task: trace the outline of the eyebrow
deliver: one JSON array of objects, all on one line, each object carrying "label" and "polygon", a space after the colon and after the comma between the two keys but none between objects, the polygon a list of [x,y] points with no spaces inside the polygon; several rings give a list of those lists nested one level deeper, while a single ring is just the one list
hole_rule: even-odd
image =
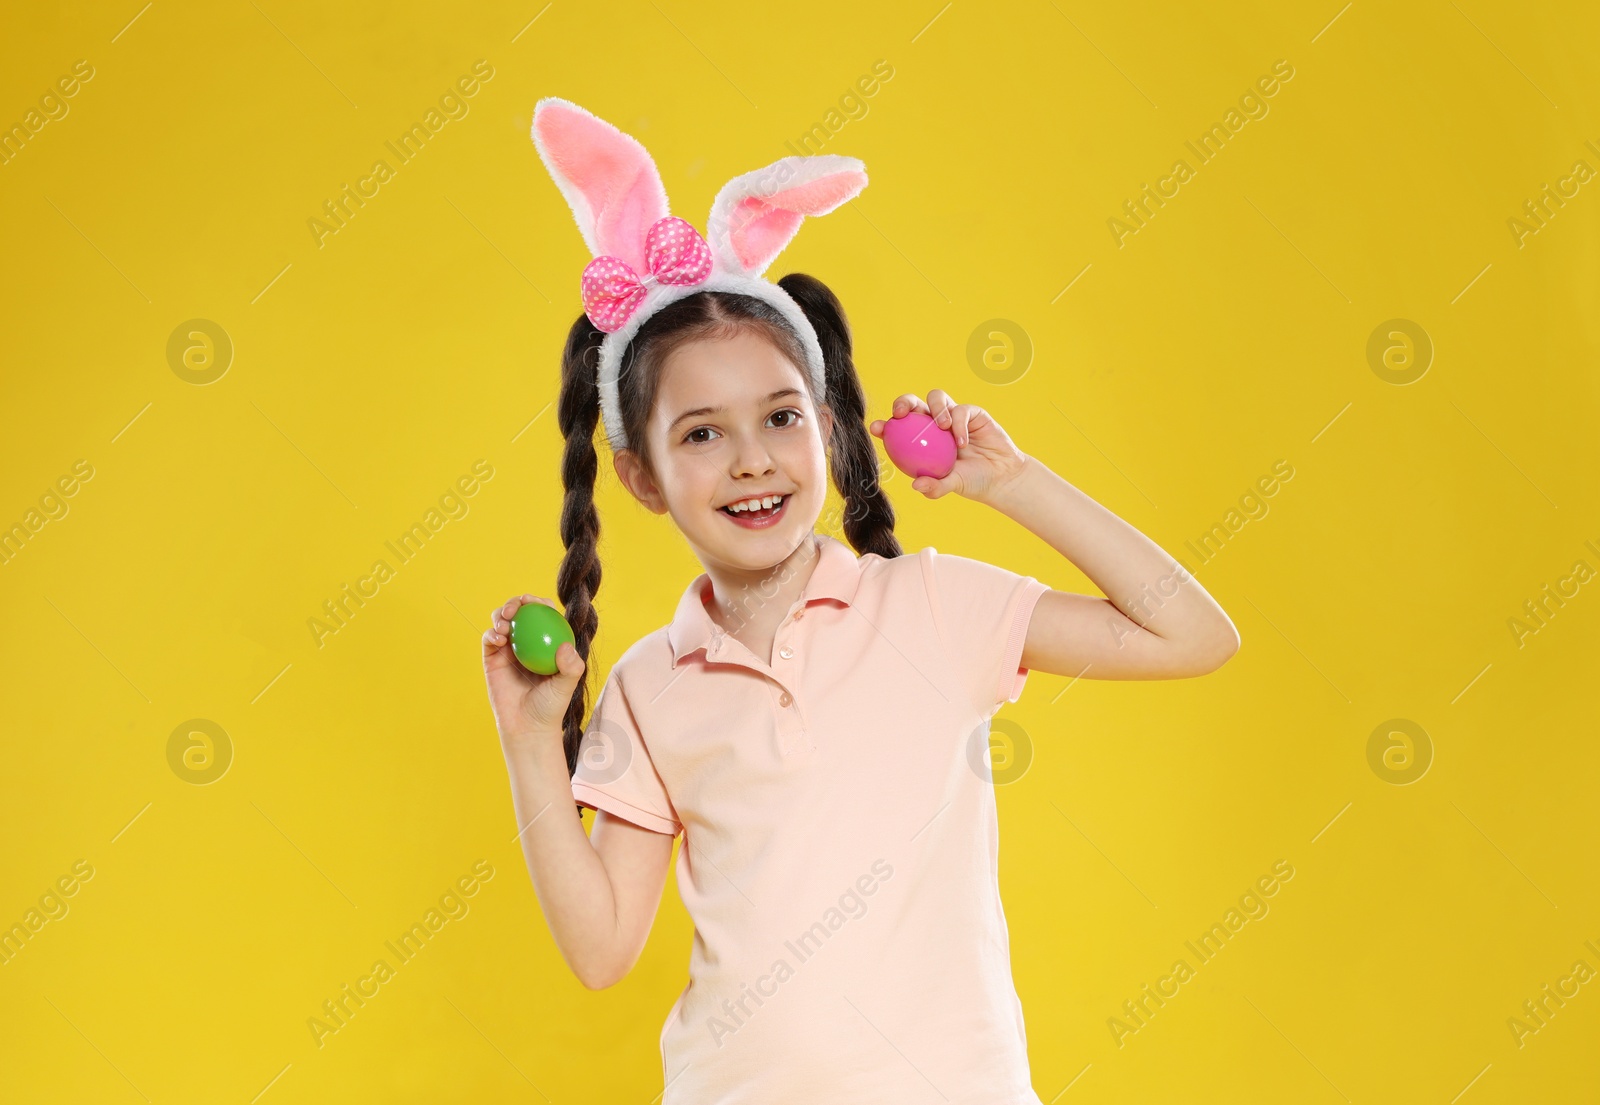
[{"label": "eyebrow", "polygon": [[[670,423],[667,431],[670,436],[681,422],[689,418],[712,414],[723,413],[728,408],[722,407],[702,407],[683,412]],[[786,388],[774,392],[764,397],[756,405],[762,406],[784,397],[801,395],[800,390],[793,388]]]}]

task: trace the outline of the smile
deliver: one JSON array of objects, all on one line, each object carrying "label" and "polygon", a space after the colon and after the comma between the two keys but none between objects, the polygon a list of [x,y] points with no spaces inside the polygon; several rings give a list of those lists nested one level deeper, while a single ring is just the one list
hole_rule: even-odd
[{"label": "smile", "polygon": [[781,499],[770,507],[759,509],[745,509],[735,510],[730,507],[718,508],[718,512],[744,528],[755,529],[766,528],[776,523],[784,514],[792,496],[784,495]]}]

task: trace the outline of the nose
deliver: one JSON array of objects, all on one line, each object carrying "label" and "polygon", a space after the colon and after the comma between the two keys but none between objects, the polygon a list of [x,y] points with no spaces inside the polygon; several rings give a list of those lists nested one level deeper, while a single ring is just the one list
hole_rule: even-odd
[{"label": "nose", "polygon": [[735,480],[770,475],[775,469],[770,453],[766,448],[761,436],[758,432],[751,435],[741,434],[736,436],[736,444],[730,473]]}]

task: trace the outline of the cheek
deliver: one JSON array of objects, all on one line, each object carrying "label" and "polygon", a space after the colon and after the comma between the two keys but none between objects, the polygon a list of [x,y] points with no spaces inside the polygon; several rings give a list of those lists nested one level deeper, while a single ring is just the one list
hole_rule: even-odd
[{"label": "cheek", "polygon": [[724,467],[717,453],[716,442],[696,446],[686,446],[676,452],[668,470],[664,475],[673,505],[685,508],[702,505],[712,501],[726,489],[726,482],[721,475]]},{"label": "cheek", "polygon": [[817,447],[797,448],[784,466],[785,472],[802,487],[803,491],[799,501],[805,504],[804,510],[820,512],[824,508],[831,485],[826,455]]},{"label": "cheek", "polygon": [[790,436],[770,439],[769,449],[773,459],[780,469],[798,480],[826,471],[826,457],[819,439],[812,435],[797,434]]},{"label": "cheek", "polygon": [[815,479],[825,485],[828,477],[829,465],[824,442],[819,439],[813,439],[806,447],[806,461]]}]

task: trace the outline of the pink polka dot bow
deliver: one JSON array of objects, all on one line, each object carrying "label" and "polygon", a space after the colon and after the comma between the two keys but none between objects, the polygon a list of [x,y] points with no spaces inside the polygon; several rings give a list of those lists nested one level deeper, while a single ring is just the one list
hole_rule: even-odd
[{"label": "pink polka dot bow", "polygon": [[651,284],[692,285],[703,282],[710,274],[713,262],[710,247],[692,225],[681,219],[669,216],[660,219],[650,226],[645,239],[645,258],[648,271],[642,279],[627,262],[612,256],[597,256],[583,270],[581,285],[585,312],[595,327],[607,334],[621,329],[642,302]]}]

